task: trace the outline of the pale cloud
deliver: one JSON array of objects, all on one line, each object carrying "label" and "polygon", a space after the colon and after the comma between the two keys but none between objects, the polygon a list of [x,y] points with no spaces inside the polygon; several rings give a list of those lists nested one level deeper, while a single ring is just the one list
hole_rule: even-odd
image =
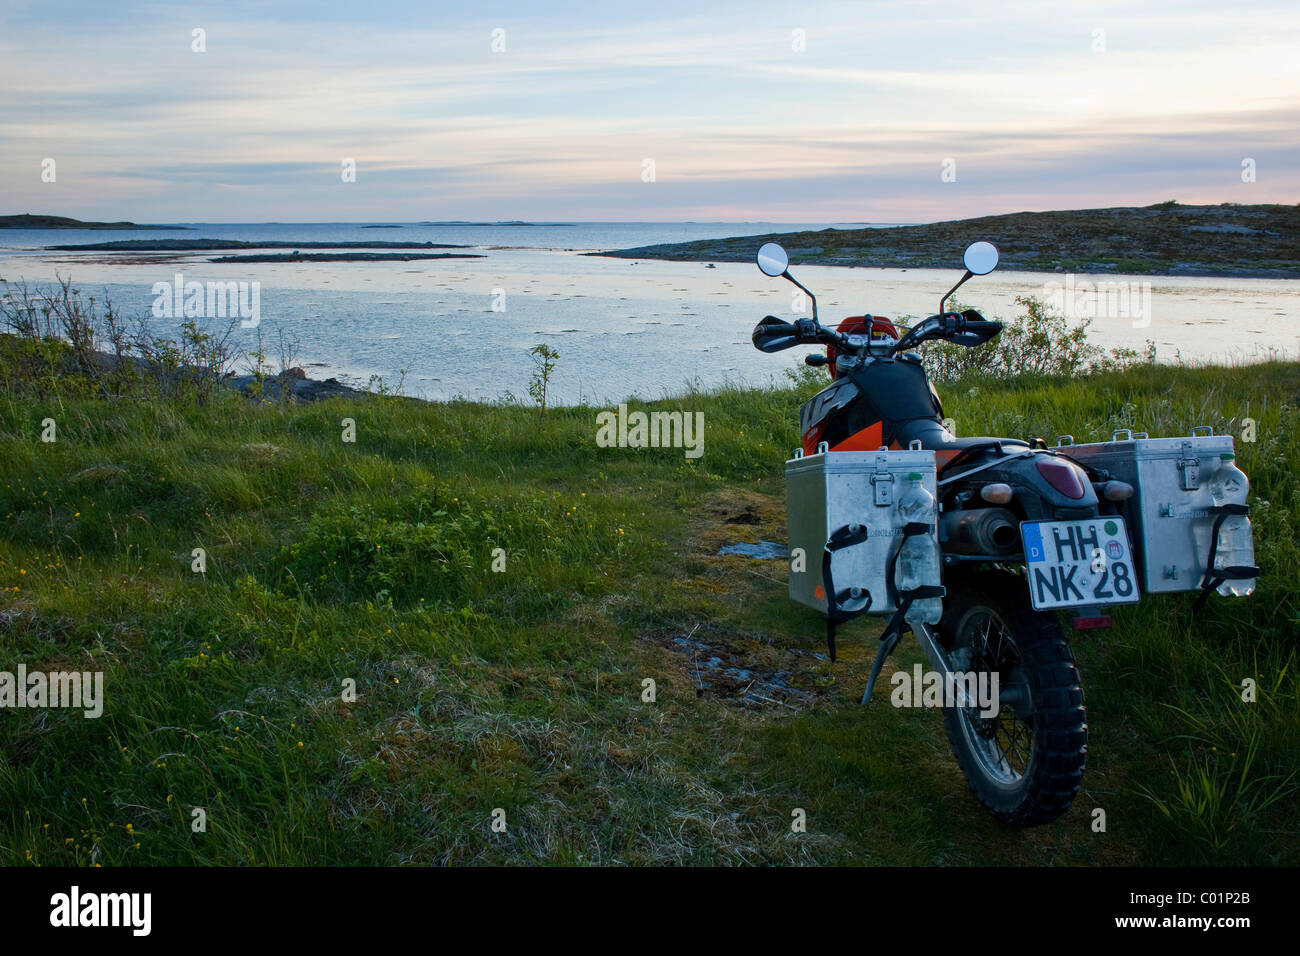
[{"label": "pale cloud", "polygon": [[[1189,2],[1148,5],[1135,14],[1131,4],[962,4],[931,4],[584,5],[547,17],[508,3],[497,20],[447,5],[377,4],[343,22],[336,11],[305,6],[271,17],[250,4],[203,8],[123,5],[119,18],[89,6],[85,23],[33,5],[10,10],[0,46],[0,209],[139,219],[520,218],[911,219],[997,211],[1164,199],[1293,202],[1300,165],[1300,90],[1293,67],[1300,15],[1285,4],[1236,10]],[[1244,195],[1236,166],[1244,155],[1258,158],[1260,179]],[[337,168],[345,156],[360,164],[356,188],[341,185]],[[39,159],[59,158],[59,184],[39,182]],[[939,163],[950,156],[958,163],[958,183],[940,184]],[[207,29],[208,53],[189,51],[191,26]],[[490,52],[491,29],[507,29],[507,53]],[[655,159],[658,182],[641,183],[641,159]],[[1106,52],[1091,52],[1095,27],[1106,29]],[[791,49],[795,28],[806,30],[808,52]]]}]

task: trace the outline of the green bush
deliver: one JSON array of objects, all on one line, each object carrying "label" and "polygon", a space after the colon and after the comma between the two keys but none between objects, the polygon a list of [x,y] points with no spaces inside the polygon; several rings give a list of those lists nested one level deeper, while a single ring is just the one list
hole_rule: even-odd
[{"label": "green bush", "polygon": [[[1088,342],[1089,318],[1074,324],[1038,297],[1016,296],[1015,303],[1025,309],[1024,313],[1010,320],[997,317],[1004,325],[1002,332],[988,343],[971,348],[946,342],[929,342],[919,349],[931,377],[937,381],[951,381],[970,374],[1004,377],[1020,374],[1065,376],[1084,375],[1125,368],[1137,364],[1154,362],[1154,344],[1150,343],[1145,357],[1131,349],[1113,348],[1108,350]],[[963,305],[950,301],[952,311],[962,311]]]},{"label": "green bush", "polygon": [[299,538],[281,550],[281,564],[291,583],[290,588],[319,600],[366,601],[403,606],[425,603],[459,602],[467,596],[464,584],[470,571],[485,564],[487,553],[482,545],[502,531],[490,514],[474,513],[462,508],[421,508],[417,505],[404,516],[385,517],[359,504],[312,514]]}]

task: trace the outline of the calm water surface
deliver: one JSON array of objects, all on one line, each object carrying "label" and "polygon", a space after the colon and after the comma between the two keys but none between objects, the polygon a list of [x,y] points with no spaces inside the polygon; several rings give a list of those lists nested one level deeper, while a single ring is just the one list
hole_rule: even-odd
[{"label": "calm water surface", "polygon": [[[676,394],[690,381],[707,387],[728,381],[762,384],[798,363],[807,349],[765,356],[750,345],[750,330],[764,314],[796,317],[794,287],[741,263],[682,263],[590,257],[581,252],[657,243],[828,227],[824,224],[652,223],[586,223],[567,225],[411,225],[384,229],[318,224],[199,225],[187,231],[0,230],[0,277],[39,285],[69,275],[85,294],[108,295],[127,316],[147,316],[154,301],[152,286],[182,274],[186,280],[260,282],[261,332],[271,359],[277,359],[279,334],[297,342],[297,360],[316,378],[335,376],[364,383],[377,374],[390,384],[403,379],[405,393],[429,398],[526,396],[532,361],[527,351],[543,341],[561,353],[552,382],[556,401],[603,403]],[[1150,321],[1147,326],[1126,316],[1094,318],[1091,337],[1098,345],[1143,347],[1154,339],[1160,357],[1225,362],[1260,358],[1270,347],[1293,357],[1300,353],[1297,280],[1135,277],[1109,276],[1110,281],[1150,282]],[[44,251],[43,245],[149,238],[227,238],[253,241],[332,242],[408,241],[463,244],[484,258],[394,262],[211,263],[211,252],[163,262],[147,255]],[[822,321],[865,311],[891,317],[929,315],[961,270],[800,267],[796,275],[817,294]],[[1042,295],[1061,275],[1005,272],[970,280],[960,298],[990,316],[1014,316],[1016,295]],[[256,331],[236,329],[235,340],[246,349],[254,347]],[[165,333],[176,325],[168,319],[150,319],[155,331]]]}]

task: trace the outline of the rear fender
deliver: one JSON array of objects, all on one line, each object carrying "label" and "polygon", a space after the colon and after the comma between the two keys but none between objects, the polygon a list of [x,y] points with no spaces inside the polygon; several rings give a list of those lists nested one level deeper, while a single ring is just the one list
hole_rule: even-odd
[{"label": "rear fender", "polygon": [[962,486],[977,488],[985,484],[1000,482],[1010,485],[1013,491],[1012,507],[1027,520],[1075,519],[1094,516],[1099,513],[1099,500],[1091,483],[1084,475],[1080,479],[1084,492],[1081,498],[1070,498],[1052,486],[1035,466],[1041,456],[1017,458],[976,473],[969,482],[959,482]]}]

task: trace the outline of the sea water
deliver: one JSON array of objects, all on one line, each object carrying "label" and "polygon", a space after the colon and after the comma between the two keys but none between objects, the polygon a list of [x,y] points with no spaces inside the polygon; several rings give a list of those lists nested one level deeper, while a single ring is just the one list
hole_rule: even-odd
[{"label": "sea water", "polygon": [[[269,361],[278,365],[281,335],[291,345],[291,359],[314,378],[337,377],[364,385],[377,375],[390,387],[400,382],[405,393],[427,398],[525,399],[534,364],[528,350],[543,342],[559,352],[551,383],[551,403],[608,405],[629,398],[652,399],[727,383],[765,385],[797,366],[807,348],[767,356],[751,347],[750,331],[762,316],[806,317],[808,304],[787,281],[765,277],[752,263],[677,262],[597,257],[584,252],[711,238],[824,228],[827,224],[763,223],[404,224],[396,228],[366,228],[366,224],[198,224],[184,231],[0,230],[0,277],[42,286],[69,275],[84,295],[108,296],[127,318],[151,316],[155,284],[184,281],[260,283],[260,319],[255,328],[234,327],[232,341],[248,352],[256,348],[259,334]],[[1269,346],[1293,357],[1300,351],[1295,309],[1300,280],[1106,276],[1106,280],[1151,283],[1149,316],[1100,315],[1092,319],[1091,338],[1097,345],[1138,348],[1153,340],[1161,360],[1225,361],[1258,359]],[[427,242],[457,244],[481,258],[367,262],[212,263],[209,258],[243,251],[175,254],[48,251],[47,245],[147,239],[217,238],[284,242]],[[796,267],[791,270],[817,294],[821,318],[830,324],[849,314],[926,317],[962,270],[956,262],[952,270]],[[1062,275],[1004,271],[973,279],[959,292],[962,300],[990,317],[1017,315],[1016,295],[1048,295],[1062,284]],[[178,319],[150,318],[155,333],[175,334]],[[224,328],[226,322],[212,317],[199,324]]]}]

